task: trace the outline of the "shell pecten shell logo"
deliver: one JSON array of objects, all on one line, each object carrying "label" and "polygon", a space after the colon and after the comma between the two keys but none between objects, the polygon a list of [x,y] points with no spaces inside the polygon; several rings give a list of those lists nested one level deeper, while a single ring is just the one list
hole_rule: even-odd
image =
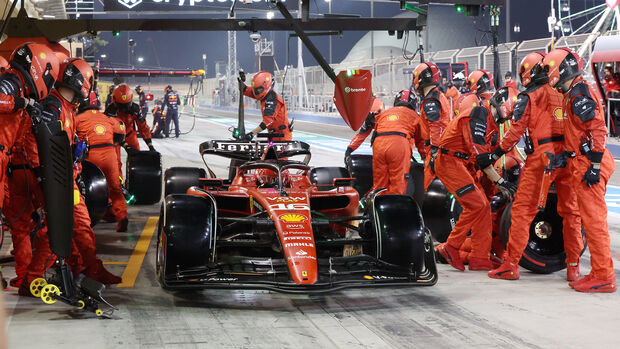
[{"label": "shell pecten shell logo", "polygon": [[390,115],[386,118],[390,121],[397,121],[399,118],[399,116],[395,114],[392,114]]},{"label": "shell pecten shell logo", "polygon": [[292,222],[296,223],[299,222],[304,222],[309,218],[304,215],[300,214],[285,214],[280,216],[279,215],[279,219],[285,222]]},{"label": "shell pecten shell logo", "polygon": [[97,124],[99,125],[96,125],[94,130],[97,135],[101,135],[105,134],[105,127],[103,125]]}]

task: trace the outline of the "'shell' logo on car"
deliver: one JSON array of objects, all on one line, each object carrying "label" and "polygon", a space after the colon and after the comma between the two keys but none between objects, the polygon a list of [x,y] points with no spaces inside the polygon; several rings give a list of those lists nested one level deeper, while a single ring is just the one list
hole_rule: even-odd
[{"label": "'shell' logo on car", "polygon": [[308,219],[305,215],[297,214],[287,214],[279,216],[279,219],[285,222],[296,222],[294,223],[300,222],[304,222]]},{"label": "'shell' logo on car", "polygon": [[120,4],[130,9],[131,9],[140,4],[141,2],[142,4],[142,0],[117,0],[119,3]]}]

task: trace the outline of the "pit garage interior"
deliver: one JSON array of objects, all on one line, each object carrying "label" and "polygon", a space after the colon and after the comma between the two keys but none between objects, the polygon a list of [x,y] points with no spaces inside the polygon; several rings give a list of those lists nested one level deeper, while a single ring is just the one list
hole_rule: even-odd
[{"label": "pit garage interior", "polygon": [[[619,294],[582,294],[567,286],[565,269],[549,273],[536,273],[522,267],[519,281],[492,280],[482,271],[461,272],[437,260],[437,280],[427,287],[365,285],[326,292],[279,292],[272,289],[163,289],[158,271],[158,237],[165,198],[165,171],[173,167],[207,168],[219,178],[230,176],[231,158],[200,154],[205,142],[213,140],[233,141],[242,124],[247,132],[261,123],[260,105],[249,99],[222,105],[216,98],[223,98],[235,82],[239,66],[227,64],[227,76],[209,79],[192,70],[123,68],[100,69],[100,92],[120,78],[132,87],[141,83],[148,93],[160,94],[166,84],[173,84],[186,99],[179,116],[180,138],[153,138],[153,146],[161,155],[160,186],[141,190],[161,194],[155,202],[128,205],[129,226],[126,233],[115,232],[116,223],[98,222],[94,227],[98,254],[109,271],[122,277],[122,283],[104,288],[102,295],[109,304],[103,317],[64,303],[45,304],[41,298],[19,296],[15,287],[8,286],[2,291],[5,331],[0,330],[0,348],[204,348],[492,348],[565,348],[616,347],[620,344],[615,332],[620,320]],[[495,58],[492,45],[445,49],[428,43],[443,38],[441,34],[429,39],[434,19],[429,15],[433,5],[452,9],[456,2],[465,6],[506,6],[522,0],[398,1],[379,1],[410,9],[409,15],[392,18],[341,17],[303,18],[314,2],[301,0],[292,13],[271,5],[278,17],[270,20],[243,15],[244,0],[235,5],[242,19],[227,17],[228,10],[216,10],[224,15],[216,19],[133,18],[129,19],[99,19],[71,15],[70,2],[48,1],[25,2],[19,18],[13,17],[3,29],[8,37],[44,37],[54,42],[85,33],[139,31],[218,34],[277,31],[301,37],[307,54],[317,64],[305,67],[303,84],[320,96],[294,94],[283,96],[289,106],[289,118],[295,120],[293,140],[307,144],[311,152],[310,167],[345,167],[344,152],[356,133],[340,115],[331,97],[336,74],[355,75],[355,69],[371,69],[376,73],[378,95],[387,105],[392,105],[394,89],[409,88],[411,71],[423,58],[388,64],[396,73],[394,78],[387,78],[376,69],[389,59],[392,50],[401,49],[403,34],[430,48],[422,51],[427,60],[438,59],[447,64],[469,61],[470,69],[494,69],[494,59],[503,64],[517,64],[529,50],[549,50],[559,38],[500,44]],[[373,31],[373,65],[362,66],[371,39],[365,35],[340,65],[324,59],[331,54],[317,48],[310,33],[351,31]],[[620,174],[612,174],[605,197],[615,275],[620,277]],[[15,276],[10,233],[6,228],[0,250],[2,276],[8,281]],[[276,73],[273,77],[288,90],[300,87],[299,65],[293,64],[288,82]],[[588,64],[597,64],[596,47],[602,34],[587,45]],[[590,36],[563,37],[566,47],[579,48]],[[609,136],[607,145],[615,160],[620,158],[620,140]],[[580,260],[583,275],[589,271],[590,251],[586,248]],[[373,154],[369,139],[354,153],[361,156]],[[426,198],[419,190],[412,195],[421,207]],[[192,93],[199,81],[206,93]],[[441,213],[442,225],[449,224],[450,215]],[[72,42],[68,44],[73,56],[80,45]],[[122,151],[123,175],[129,163]],[[617,35],[612,24],[606,36]],[[149,125],[153,102],[149,101]],[[421,160],[416,152],[413,162]],[[15,15],[21,6],[17,0]],[[387,42],[380,49],[377,42]],[[204,185],[221,185],[212,181]]]}]

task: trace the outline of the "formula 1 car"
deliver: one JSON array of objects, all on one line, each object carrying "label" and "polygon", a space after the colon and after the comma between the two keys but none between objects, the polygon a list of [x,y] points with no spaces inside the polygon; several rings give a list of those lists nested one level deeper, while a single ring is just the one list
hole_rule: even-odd
[{"label": "formula 1 car", "polygon": [[[233,159],[238,168],[233,177],[226,179],[216,178],[207,164],[207,171],[196,168],[169,168],[165,174],[166,197],[162,206],[158,230],[156,270],[161,286],[166,289],[221,288],[266,289],[283,292],[325,292],[349,287],[434,285],[438,279],[430,231],[425,229],[420,209],[411,197],[403,195],[381,195],[379,190],[365,196],[363,209],[360,214],[358,192],[351,186],[352,180],[344,167],[308,167],[310,157],[309,144],[297,141],[266,141],[249,142],[213,140],[200,145],[201,155],[216,155]],[[302,162],[289,159],[300,155],[306,156]]]}]

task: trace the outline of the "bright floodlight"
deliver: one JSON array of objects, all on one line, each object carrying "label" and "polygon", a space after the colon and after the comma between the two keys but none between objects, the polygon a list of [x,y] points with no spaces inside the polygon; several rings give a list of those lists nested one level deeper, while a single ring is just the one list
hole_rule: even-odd
[{"label": "bright floodlight", "polygon": [[271,19],[274,18],[274,14],[275,15],[273,11],[271,11],[267,12],[267,16],[266,14],[267,19]]},{"label": "bright floodlight", "polygon": [[143,57],[138,57],[138,62],[142,63],[144,59]]}]

